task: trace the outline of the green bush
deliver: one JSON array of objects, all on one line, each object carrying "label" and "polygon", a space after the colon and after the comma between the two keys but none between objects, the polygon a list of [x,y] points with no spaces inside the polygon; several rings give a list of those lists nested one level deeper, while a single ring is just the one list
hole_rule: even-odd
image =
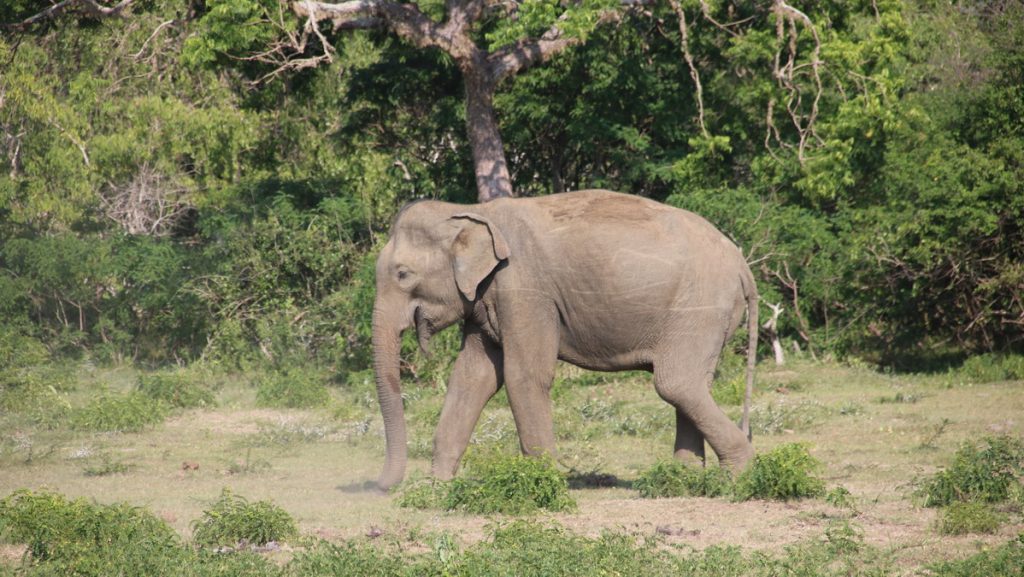
[{"label": "green bush", "polygon": [[431,478],[409,480],[395,490],[397,494],[396,503],[399,507],[418,509],[438,509],[443,508],[447,501],[448,493],[450,489],[450,482],[441,481]]},{"label": "green bush", "polygon": [[738,500],[759,499],[786,500],[824,495],[824,482],[816,475],[822,467],[820,462],[810,455],[806,446],[800,443],[790,443],[781,445],[767,453],[756,456],[751,466],[737,478],[735,495]]},{"label": "green bush", "polygon": [[293,539],[298,536],[298,529],[292,517],[281,508],[268,501],[259,501],[251,503],[243,497],[235,494],[229,489],[225,488],[216,502],[208,509],[204,511],[201,518],[192,523],[193,539],[197,544],[207,546],[235,546],[241,543],[252,545],[263,545],[272,541],[278,542]]},{"label": "green bush", "polygon": [[449,510],[459,510],[478,514],[501,513],[513,515],[533,512],[538,509],[553,511],[574,510],[577,503],[569,496],[567,479],[558,471],[550,458],[503,454],[496,451],[485,451],[467,456],[465,475],[452,480],[445,498],[444,507]]},{"label": "green bush", "polygon": [[30,561],[47,569],[43,574],[95,576],[117,575],[129,570],[137,575],[166,574],[176,565],[181,553],[178,537],[170,527],[147,510],[126,504],[100,505],[81,499],[70,500],[60,494],[19,490],[0,501],[0,530],[10,541],[26,544],[31,555]]},{"label": "green bush", "polygon": [[662,460],[643,472],[633,485],[642,497],[649,498],[695,496],[717,497],[728,494],[732,491],[732,479],[728,472],[718,467],[709,467],[701,468],[688,466],[677,460]]},{"label": "green bush", "polygon": [[180,371],[166,371],[139,375],[137,385],[137,391],[149,397],[163,402],[171,406],[181,408],[192,408],[210,406],[215,404],[214,393],[208,388],[195,382],[196,377],[192,374]]},{"label": "green bush", "polygon": [[959,368],[954,371],[955,375],[973,383],[986,383],[1007,380],[1024,379],[1024,355],[1007,355],[996,353],[988,353],[968,358]]},{"label": "green bush", "polygon": [[47,428],[55,428],[65,422],[71,407],[66,398],[59,393],[56,387],[34,372],[20,372],[10,371],[5,374],[0,371],[0,411],[9,414],[20,414],[37,425]]},{"label": "green bush", "polygon": [[944,506],[957,501],[998,502],[1006,500],[1012,496],[1012,491],[1024,474],[1024,443],[1020,439],[1004,435],[984,438],[980,443],[966,443],[956,452],[952,465],[924,482],[918,493],[923,499],[925,506],[932,507]]},{"label": "green bush", "polygon": [[989,505],[984,503],[970,502],[957,502],[949,505],[942,510],[935,529],[941,534],[950,535],[959,535],[973,533],[995,533],[1002,523],[1002,517]]},{"label": "green bush", "polygon": [[162,423],[167,415],[167,408],[163,403],[137,392],[124,395],[103,394],[84,407],[71,411],[70,421],[72,428],[79,430],[117,432],[138,432],[147,427]]},{"label": "green bush", "polygon": [[279,371],[261,376],[257,382],[257,403],[263,407],[286,408],[312,408],[325,406],[331,398],[320,374],[315,371],[296,368],[286,368]]}]

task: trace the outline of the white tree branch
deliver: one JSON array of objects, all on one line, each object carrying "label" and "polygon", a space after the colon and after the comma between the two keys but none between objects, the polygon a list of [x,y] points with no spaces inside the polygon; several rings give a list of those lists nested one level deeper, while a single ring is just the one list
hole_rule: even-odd
[{"label": "white tree branch", "polygon": [[111,6],[106,6],[94,0],[63,0],[36,14],[19,22],[3,25],[4,28],[19,30],[23,30],[44,21],[54,19],[71,10],[80,9],[84,14],[96,18],[120,17],[123,11],[136,0],[123,0]]}]

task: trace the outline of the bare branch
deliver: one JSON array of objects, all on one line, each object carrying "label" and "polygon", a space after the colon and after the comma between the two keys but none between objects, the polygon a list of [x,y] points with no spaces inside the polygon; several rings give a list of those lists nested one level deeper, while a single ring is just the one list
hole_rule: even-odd
[{"label": "bare branch", "polygon": [[[775,0],[773,10],[776,15],[776,34],[779,44],[779,49],[774,56],[773,73],[781,88],[787,91],[786,108],[799,136],[797,151],[798,158],[802,166],[806,161],[806,151],[812,137],[820,144],[822,141],[816,132],[815,126],[819,110],[819,104],[823,89],[820,73],[820,68],[823,63],[820,57],[822,43],[816,28],[810,18],[804,13],[788,4],[783,0]],[[796,77],[798,72],[805,67],[810,67],[813,82],[815,86],[814,96],[809,112],[805,115],[801,112],[803,99],[803,95],[797,84]],[[797,22],[811,33],[814,41],[814,46],[809,63],[797,65],[797,43],[798,37]],[[768,124],[769,136],[766,136],[766,146],[769,141],[769,137],[773,131],[777,141],[782,143],[772,121],[774,103],[774,98],[768,104]],[[782,65],[782,52],[788,50],[786,63]]]},{"label": "bare branch", "polygon": [[357,21],[361,27],[378,24],[389,29],[401,38],[420,48],[435,47],[442,49],[457,57],[453,50],[453,39],[447,31],[420,11],[416,5],[393,2],[386,0],[351,0],[337,4],[305,0],[292,3],[293,11],[301,17],[305,17],[315,23],[325,20],[333,21],[335,29],[351,28]]},{"label": "bare branch", "polygon": [[112,6],[105,6],[94,0],[63,0],[36,14],[16,23],[4,24],[3,28],[15,30],[24,30],[36,24],[56,18],[69,11],[78,10],[88,16],[99,19],[111,17],[121,17],[123,11],[131,5],[135,0],[123,0]]},{"label": "bare branch", "polygon": [[671,6],[678,18],[678,22],[681,38],[681,48],[691,76],[695,84],[696,95],[696,99],[698,107],[698,121],[701,132],[704,137],[709,136],[705,123],[705,118],[703,98],[703,87],[700,78],[699,72],[695,65],[694,60],[689,48],[689,27],[686,18],[685,12],[677,0],[669,0]]},{"label": "bare branch", "polygon": [[138,52],[133,55],[134,60],[140,60],[144,52],[146,47],[159,33],[164,28],[175,23],[174,18],[161,23],[143,43]]}]

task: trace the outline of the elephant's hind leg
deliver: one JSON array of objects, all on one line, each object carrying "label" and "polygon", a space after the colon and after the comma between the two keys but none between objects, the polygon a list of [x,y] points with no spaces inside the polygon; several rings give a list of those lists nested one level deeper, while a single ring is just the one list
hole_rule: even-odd
[{"label": "elephant's hind leg", "polygon": [[701,466],[705,465],[705,441],[704,437],[694,424],[678,406],[675,410],[676,414],[676,433],[674,451],[674,457],[685,463]]},{"label": "elephant's hind leg", "polygon": [[711,397],[710,385],[719,354],[714,344],[710,343],[701,350],[692,344],[686,352],[676,351],[671,354],[662,355],[654,364],[655,387],[659,395],[677,409],[676,456],[686,459],[695,459],[703,456],[703,443],[700,438],[706,439],[718,457],[722,465],[736,471],[742,470],[753,456],[753,448],[738,427],[724,414]]}]

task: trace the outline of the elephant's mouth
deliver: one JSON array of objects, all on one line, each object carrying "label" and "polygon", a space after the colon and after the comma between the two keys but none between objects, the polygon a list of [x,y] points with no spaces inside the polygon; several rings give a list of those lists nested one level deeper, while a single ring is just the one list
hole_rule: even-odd
[{"label": "elephant's mouth", "polygon": [[434,332],[434,328],[432,324],[422,313],[421,307],[416,307],[414,311],[414,322],[417,334],[417,338],[420,349],[424,354],[429,356],[430,352],[428,347],[429,345],[429,340],[432,336]]}]

